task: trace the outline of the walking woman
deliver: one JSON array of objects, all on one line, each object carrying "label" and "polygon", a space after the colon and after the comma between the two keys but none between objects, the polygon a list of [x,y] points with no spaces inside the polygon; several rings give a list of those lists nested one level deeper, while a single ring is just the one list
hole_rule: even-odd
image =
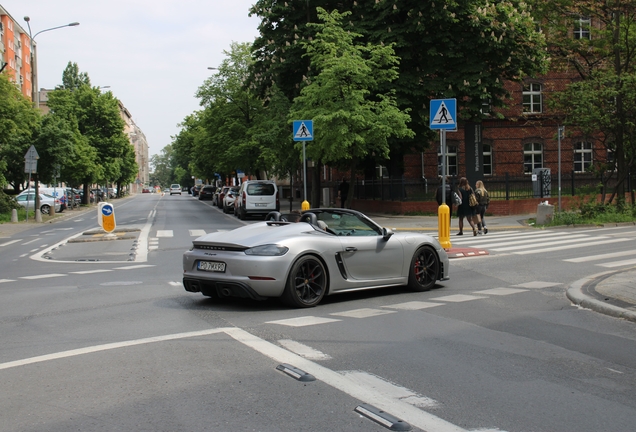
[{"label": "walking woman", "polygon": [[488,232],[485,221],[484,216],[489,204],[489,197],[488,192],[485,188],[483,183],[481,180],[476,182],[476,187],[475,192],[478,203],[476,207],[476,221],[479,234],[482,234],[482,226],[483,228],[483,234],[487,234]]},{"label": "walking woman", "polygon": [[456,235],[463,235],[463,221],[464,216],[471,227],[473,231],[473,235],[477,236],[477,229],[473,222],[475,215],[475,207],[470,207],[470,195],[474,193],[468,181],[465,177],[462,177],[459,183],[458,190],[461,194],[462,203],[458,206],[457,215],[458,215],[459,231]]}]

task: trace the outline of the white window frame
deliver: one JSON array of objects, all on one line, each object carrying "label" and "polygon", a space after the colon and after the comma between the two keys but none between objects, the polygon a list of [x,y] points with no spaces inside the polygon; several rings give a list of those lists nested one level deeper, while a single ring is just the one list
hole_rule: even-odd
[{"label": "white window frame", "polygon": [[492,144],[483,144],[483,171],[484,175],[491,176],[493,175],[493,161]]},{"label": "white window frame", "polygon": [[575,173],[582,173],[586,172],[588,167],[592,166],[593,160],[593,147],[591,142],[584,141],[574,142],[574,154],[573,167]]},{"label": "white window frame", "polygon": [[[523,164],[524,168],[524,174],[532,174],[532,170],[539,168],[543,168],[543,144],[538,142],[524,143],[524,160]],[[527,168],[528,162],[526,162],[527,157],[531,158],[530,165],[530,169]],[[528,146],[532,146],[529,149]]]},{"label": "white window frame", "polygon": [[[447,175],[452,176],[458,176],[458,151],[457,153],[458,145],[446,145],[446,166]],[[441,148],[438,148],[438,175],[442,175],[441,168],[442,170],[442,161]]]},{"label": "white window frame", "polygon": [[583,40],[581,39],[591,40],[591,18],[587,16],[579,16],[575,23],[573,34],[575,39]]},{"label": "white window frame", "polygon": [[522,102],[523,110],[524,114],[535,114],[542,113],[542,92],[543,88],[542,84],[538,83],[529,83],[523,86],[523,98]]}]

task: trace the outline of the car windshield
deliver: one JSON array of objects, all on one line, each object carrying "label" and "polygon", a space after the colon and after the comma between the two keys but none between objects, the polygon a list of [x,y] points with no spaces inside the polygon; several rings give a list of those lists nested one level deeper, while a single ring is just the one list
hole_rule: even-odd
[{"label": "car windshield", "polygon": [[318,220],[326,223],[327,227],[338,235],[353,236],[371,236],[382,235],[381,230],[369,221],[355,214],[335,212],[320,212],[316,214]]},{"label": "car windshield", "polygon": [[179,189],[180,187],[180,185],[178,184],[173,184],[172,183],[171,188],[175,189]]},{"label": "car windshield", "polygon": [[247,188],[247,194],[253,196],[270,196],[275,194],[275,188],[273,184],[269,183],[256,183],[254,184],[248,184],[246,190]]}]

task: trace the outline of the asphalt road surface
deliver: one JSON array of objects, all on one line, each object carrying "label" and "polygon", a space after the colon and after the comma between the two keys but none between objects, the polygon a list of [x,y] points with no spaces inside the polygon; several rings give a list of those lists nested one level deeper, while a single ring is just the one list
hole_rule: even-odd
[{"label": "asphalt road surface", "polygon": [[96,211],[85,212],[65,220],[0,238],[0,431],[97,431],[128,430],[169,431],[351,431],[422,430],[432,432],[463,431],[629,431],[636,425],[636,333],[632,323],[572,306],[564,292],[572,282],[608,268],[619,268],[636,255],[634,228],[500,232],[453,241],[453,245],[475,246],[488,250],[488,256],[451,260],[450,279],[429,292],[417,293],[393,288],[331,296],[314,309],[290,309],[274,299],[263,302],[240,300],[216,301],[184,291],[181,281],[181,256],[194,238],[207,232],[230,230],[246,223],[187,195],[144,194],[114,202],[119,240],[104,241],[96,231]]}]

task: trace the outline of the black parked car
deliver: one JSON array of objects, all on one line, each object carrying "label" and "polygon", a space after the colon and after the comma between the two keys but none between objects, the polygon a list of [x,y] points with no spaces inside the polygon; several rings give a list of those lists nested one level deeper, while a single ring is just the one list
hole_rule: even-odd
[{"label": "black parked car", "polygon": [[216,187],[211,185],[205,185],[207,186],[203,186],[199,192],[198,196],[199,196],[198,200],[211,200],[213,199],[213,195],[216,189]]}]

